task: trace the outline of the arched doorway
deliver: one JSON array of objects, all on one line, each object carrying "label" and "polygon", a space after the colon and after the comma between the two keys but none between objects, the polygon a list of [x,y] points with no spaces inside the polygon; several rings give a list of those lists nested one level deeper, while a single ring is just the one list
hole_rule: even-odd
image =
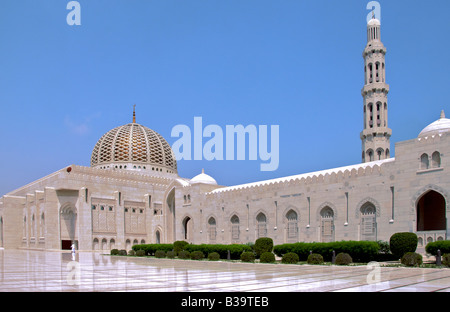
[{"label": "arched doorway", "polygon": [[183,239],[189,242],[192,240],[192,231],[193,229],[192,224],[192,220],[189,216],[185,217],[182,223],[183,227]]},{"label": "arched doorway", "polygon": [[417,202],[416,208],[417,214],[417,231],[441,231],[446,230],[446,214],[445,210],[446,204],[445,198],[439,193],[433,190],[430,190],[421,196]]},{"label": "arched doorway", "polygon": [[60,213],[60,227],[61,249],[66,250],[70,250],[72,244],[77,245],[76,228],[76,224],[77,214],[76,207],[71,203],[67,202],[61,206]]},{"label": "arched doorway", "polygon": [[155,242],[156,244],[160,244],[161,242],[161,234],[159,230],[157,230],[155,234]]}]

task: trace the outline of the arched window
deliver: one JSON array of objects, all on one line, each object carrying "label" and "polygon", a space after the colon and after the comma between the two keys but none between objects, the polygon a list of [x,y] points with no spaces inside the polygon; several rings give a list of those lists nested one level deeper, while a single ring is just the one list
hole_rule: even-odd
[{"label": "arched window", "polygon": [[99,248],[99,243],[98,238],[94,238],[93,243],[93,250],[98,250]]},{"label": "arched window", "polygon": [[263,237],[267,237],[267,221],[266,217],[264,213],[259,213],[257,216],[256,220],[257,222],[257,237],[259,238]]},{"label": "arched window", "polygon": [[367,150],[367,159],[370,161],[374,161],[374,153],[372,149],[368,149],[370,150]]},{"label": "arched window", "polygon": [[421,155],[420,162],[420,169],[423,169],[424,170],[429,168],[429,159],[428,154],[425,153]]},{"label": "arched window", "polygon": [[209,240],[211,241],[215,241],[216,239],[216,233],[217,235],[216,228],[216,222],[215,218],[211,217],[208,221],[208,232]]},{"label": "arched window", "polygon": [[373,128],[373,103],[369,103],[368,105],[369,115],[369,128]]},{"label": "arched window", "polygon": [[287,240],[290,241],[297,241],[298,237],[298,217],[297,213],[293,210],[288,210],[290,211],[286,214],[287,224]]},{"label": "arched window", "polygon": [[432,168],[439,168],[441,165],[441,160],[440,153],[436,151],[432,155]]},{"label": "arched window", "polygon": [[40,237],[44,237],[45,235],[45,218],[44,213],[42,213],[40,223]]},{"label": "arched window", "polygon": [[368,202],[362,206],[360,210],[361,216],[361,221],[360,226],[361,232],[361,240],[376,241],[377,234],[376,213],[376,208],[372,203]]},{"label": "arched window", "polygon": [[240,223],[239,217],[235,215],[233,215],[230,220],[231,224],[231,237],[233,242],[235,242],[239,241],[240,235],[240,231],[239,227]]},{"label": "arched window", "polygon": [[379,160],[383,159],[384,155],[384,150],[380,148],[381,149],[377,149],[377,160]]},{"label": "arched window", "polygon": [[161,234],[159,230],[157,230],[155,234],[155,240],[156,244],[160,244],[161,242]]},{"label": "arched window", "polygon": [[322,242],[330,242],[334,241],[334,212],[329,206],[323,208],[320,212],[321,222],[321,236]]},{"label": "arched window", "polygon": [[190,217],[186,217],[183,222],[184,239],[187,241],[190,241],[192,238],[192,221]]}]

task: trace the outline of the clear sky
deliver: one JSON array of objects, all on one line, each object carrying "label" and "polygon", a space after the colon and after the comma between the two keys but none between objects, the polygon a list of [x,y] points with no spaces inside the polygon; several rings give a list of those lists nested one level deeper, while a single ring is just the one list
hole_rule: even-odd
[{"label": "clear sky", "polygon": [[[171,137],[172,128],[180,123],[193,127],[195,115],[202,117],[204,126],[215,123],[224,129],[226,125],[280,125],[279,167],[276,171],[260,172],[261,160],[229,161],[183,160],[178,162],[179,176],[190,178],[201,172],[202,167],[222,185],[232,185],[361,163],[361,142],[359,137],[363,124],[363,102],[361,91],[364,81],[362,52],[366,44],[367,1],[349,0],[81,0],[81,25],[69,26],[66,21],[68,0],[0,0],[0,195],[8,192],[71,164],[89,166],[92,149],[99,138],[112,128],[132,122],[132,105],[136,104],[137,122],[158,132],[172,145],[178,139]],[[450,114],[448,92],[450,85],[449,0],[418,1],[381,1],[381,38],[387,48],[386,77],[389,84],[389,125],[392,130],[391,155],[395,156],[395,142],[416,138],[424,127],[438,118],[442,108]]]}]

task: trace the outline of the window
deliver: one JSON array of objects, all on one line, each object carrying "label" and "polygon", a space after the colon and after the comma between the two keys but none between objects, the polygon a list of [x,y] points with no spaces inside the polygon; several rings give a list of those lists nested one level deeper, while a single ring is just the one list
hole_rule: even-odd
[{"label": "window", "polygon": [[322,242],[330,242],[334,241],[334,212],[331,208],[327,206],[322,209],[320,213],[321,219],[321,236]]},{"label": "window", "polygon": [[240,222],[239,217],[235,215],[232,215],[234,216],[230,219],[231,223],[231,232],[232,240],[235,241],[239,240],[240,234],[239,226]]},{"label": "window", "polygon": [[209,240],[211,241],[215,241],[216,239],[216,221],[212,216],[208,221],[208,232]]},{"label": "window", "polygon": [[297,213],[293,210],[291,210],[286,214],[287,224],[287,237],[288,241],[296,241],[298,236],[298,217]]},{"label": "window", "polygon": [[375,241],[377,236],[376,213],[376,208],[372,203],[368,202],[362,206],[360,211],[361,213],[361,221],[360,225],[361,233],[361,240]]},{"label": "window", "polygon": [[267,221],[266,217],[264,213],[259,213],[256,219],[257,223],[257,237],[259,238],[263,237],[267,237]]},{"label": "window", "polygon": [[429,168],[429,159],[428,154],[425,153],[421,155],[420,160],[420,169],[424,170]]},{"label": "window", "polygon": [[439,168],[441,165],[441,160],[440,153],[436,151],[432,155],[432,167],[435,168]]}]

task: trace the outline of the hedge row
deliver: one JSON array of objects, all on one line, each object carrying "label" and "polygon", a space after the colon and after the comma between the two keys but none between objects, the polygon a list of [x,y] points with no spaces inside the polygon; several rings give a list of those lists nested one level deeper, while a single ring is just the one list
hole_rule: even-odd
[{"label": "hedge row", "polygon": [[216,252],[219,254],[221,259],[227,259],[228,255],[228,251],[230,251],[230,259],[235,260],[239,260],[242,253],[245,252],[252,251],[251,247],[247,245],[237,244],[232,244],[228,245],[224,244],[203,244],[197,245],[193,244],[189,244],[184,247],[186,251],[192,252],[199,251],[203,252],[203,254],[208,255],[211,253]]},{"label": "hedge row", "polygon": [[[230,259],[236,260],[240,259],[241,254],[246,251],[252,251],[251,247],[247,245],[233,244],[228,245],[222,244],[202,244],[198,245],[192,244],[187,244],[182,248],[190,253],[197,251],[201,251],[204,255],[208,255],[214,252],[218,253],[221,259],[227,259],[228,255],[228,251],[230,251]],[[171,251],[175,249],[173,244],[140,244],[136,245],[132,245],[132,249],[136,251],[139,250],[144,250],[146,255],[154,256],[156,251],[161,250],[165,252]]]},{"label": "hedge row", "polygon": [[151,256],[155,256],[155,252],[159,250],[166,252],[174,250],[173,249],[173,244],[137,244],[132,246],[133,251],[144,250],[146,255]]},{"label": "hedge row", "polygon": [[368,262],[373,260],[377,257],[379,250],[379,246],[377,242],[367,241],[339,241],[341,242],[319,243],[296,243],[276,245],[273,250],[277,256],[281,257],[285,254],[292,252],[298,254],[300,261],[306,261],[311,252],[313,253],[322,255],[325,261],[331,261],[334,250],[336,256],[338,253],[348,253],[355,262]]}]

